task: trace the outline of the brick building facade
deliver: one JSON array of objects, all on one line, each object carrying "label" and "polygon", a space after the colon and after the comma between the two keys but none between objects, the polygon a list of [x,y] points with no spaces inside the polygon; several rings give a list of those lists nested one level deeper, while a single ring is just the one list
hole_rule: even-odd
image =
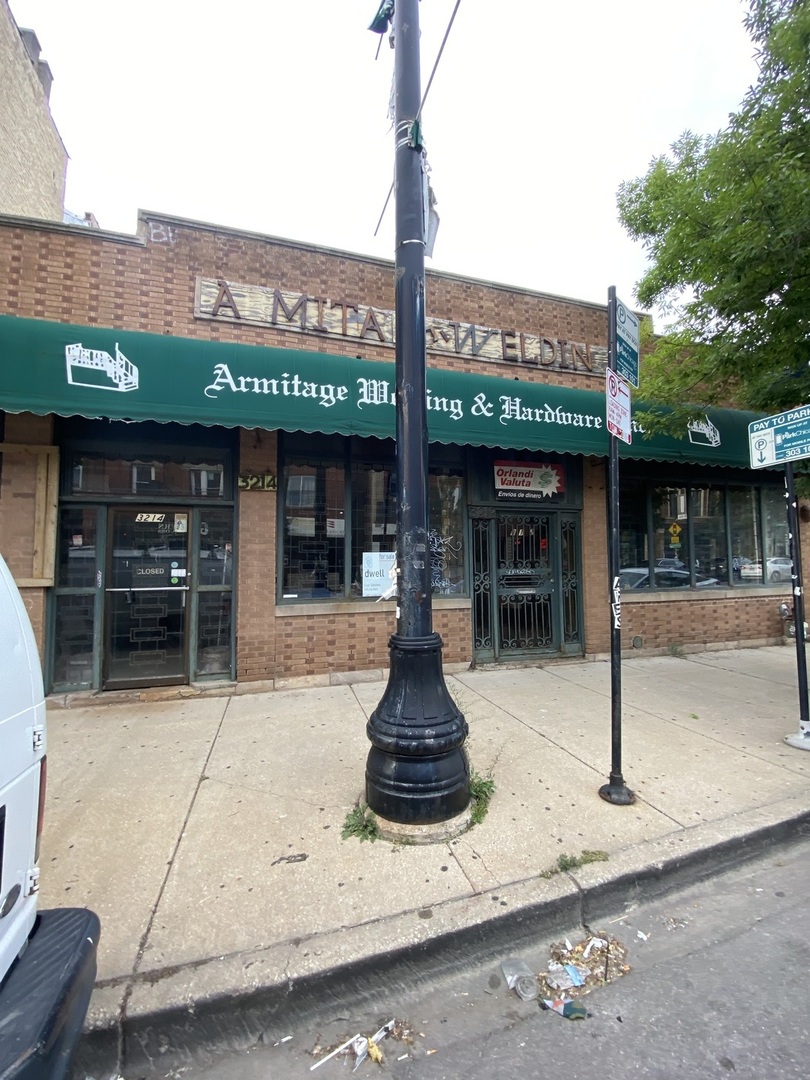
[{"label": "brick building facade", "polygon": [[0,96],[0,144],[3,148],[0,158],[0,212],[61,221],[63,216],[67,153],[51,116],[48,102],[52,77],[48,63],[41,59],[39,42],[33,31],[18,28],[6,0],[0,0],[0,74],[2,78],[2,92]]},{"label": "brick building facade", "polygon": [[[395,600],[378,598],[389,578],[396,536],[393,422],[393,265],[386,261],[159,215],[142,214],[136,237],[0,216],[0,344],[3,350],[0,407],[5,409],[0,486],[0,548],[24,591],[43,651],[49,689],[62,692],[227,680],[328,680],[388,666],[388,638],[395,628]],[[433,612],[447,664],[538,662],[558,656],[599,657],[610,649],[606,529],[606,439],[603,420],[607,330],[606,307],[428,271],[426,284]],[[686,438],[636,439],[622,461],[622,619],[624,648],[659,650],[781,641],[787,539],[781,476],[749,471],[740,439],[747,418],[720,409]]]}]

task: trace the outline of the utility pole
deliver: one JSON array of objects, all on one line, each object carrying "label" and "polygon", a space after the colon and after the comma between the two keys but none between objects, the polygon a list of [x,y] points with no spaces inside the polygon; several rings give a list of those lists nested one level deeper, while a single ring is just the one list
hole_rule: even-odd
[{"label": "utility pole", "polygon": [[[426,232],[423,175],[423,150],[419,118],[420,96],[419,0],[395,0],[393,15],[395,51],[395,177],[396,245],[395,253],[397,545],[397,629],[389,641],[390,661],[389,680],[381,701],[369,719],[367,733],[372,745],[366,764],[366,798],[369,808],[383,819],[402,824],[429,824],[447,821],[466,810],[470,799],[469,766],[464,748],[468,724],[447,690],[442,669],[442,639],[432,628],[431,561],[428,520],[428,445],[426,384],[425,289],[424,265]],[[384,4],[376,21],[386,18],[391,6]]]}]

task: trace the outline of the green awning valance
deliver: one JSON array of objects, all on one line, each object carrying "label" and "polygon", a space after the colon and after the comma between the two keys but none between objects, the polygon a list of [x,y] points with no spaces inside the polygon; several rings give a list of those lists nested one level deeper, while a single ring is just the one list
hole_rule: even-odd
[{"label": "green awning valance", "polygon": [[[97,418],[148,420],[393,438],[395,427],[395,365],[330,354],[208,341],[0,316],[0,408],[12,412],[54,413]],[[436,442],[605,456],[608,452],[604,392],[430,368],[427,377],[429,438]],[[748,467],[748,424],[756,414],[731,410],[709,410],[684,439],[661,435],[648,439],[637,433],[631,447],[621,446],[623,457]]]}]

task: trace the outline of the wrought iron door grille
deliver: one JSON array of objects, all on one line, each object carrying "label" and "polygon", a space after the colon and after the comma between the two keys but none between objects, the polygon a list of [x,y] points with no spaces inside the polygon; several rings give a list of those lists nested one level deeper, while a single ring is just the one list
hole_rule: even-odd
[{"label": "wrought iron door grille", "polygon": [[581,630],[579,583],[578,519],[576,515],[552,514],[498,514],[494,518],[471,512],[473,601],[473,647],[479,659],[507,659],[513,655],[541,652],[568,651],[580,644]]},{"label": "wrought iron door grille", "polygon": [[475,650],[491,650],[493,645],[491,610],[492,581],[490,567],[490,521],[485,519],[473,519],[472,524],[473,611],[474,646]]}]

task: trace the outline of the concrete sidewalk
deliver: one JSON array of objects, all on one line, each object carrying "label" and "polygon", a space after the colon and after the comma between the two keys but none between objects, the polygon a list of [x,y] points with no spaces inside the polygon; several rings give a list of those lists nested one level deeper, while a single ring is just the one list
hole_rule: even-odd
[{"label": "concrete sidewalk", "polygon": [[[596,794],[610,770],[610,672],[608,663],[564,662],[545,667],[472,671],[446,678],[469,723],[468,753],[475,772],[494,777],[495,791],[486,821],[449,843],[412,847],[340,838],[344,819],[364,788],[367,717],[379,701],[385,684],[366,682],[324,688],[56,710],[49,715],[49,789],[42,863],[42,906],[88,905],[102,918],[98,980],[88,1020],[94,1052],[115,1054],[121,1071],[167,1049],[230,1040],[246,1044],[321,992],[335,997],[371,983],[368,974],[383,965],[390,981],[416,972],[419,960],[449,965],[455,947],[461,959],[547,928],[596,919],[630,899],[712,869],[801,831],[810,823],[810,755],[782,742],[798,729],[796,654],[790,646],[626,660],[622,665],[624,776],[639,798],[632,807],[610,806]],[[585,849],[603,849],[611,858],[566,874],[543,877],[562,854],[578,856]]]}]

